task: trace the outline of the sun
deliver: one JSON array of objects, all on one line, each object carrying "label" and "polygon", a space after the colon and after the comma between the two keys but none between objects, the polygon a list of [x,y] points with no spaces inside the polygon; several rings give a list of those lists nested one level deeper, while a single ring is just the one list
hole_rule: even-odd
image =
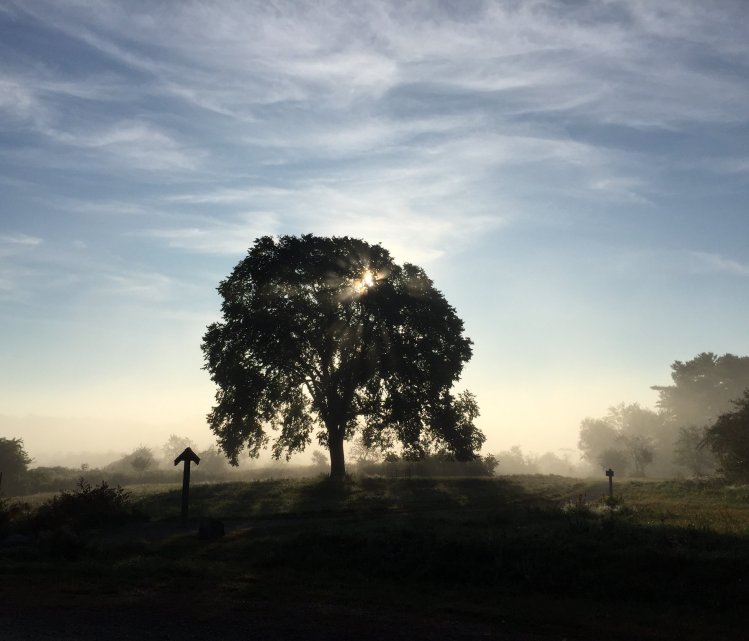
[{"label": "sun", "polygon": [[375,283],[375,278],[371,271],[365,270],[362,276],[361,280],[362,286],[367,287],[367,288],[372,287]]},{"label": "sun", "polygon": [[376,277],[369,269],[365,269],[359,278],[353,282],[353,288],[357,295],[361,295],[365,293],[376,284]]}]

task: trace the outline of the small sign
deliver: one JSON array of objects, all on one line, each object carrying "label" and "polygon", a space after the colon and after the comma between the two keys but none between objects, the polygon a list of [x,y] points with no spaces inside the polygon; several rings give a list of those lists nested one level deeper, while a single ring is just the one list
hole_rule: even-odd
[{"label": "small sign", "polygon": [[608,478],[609,482],[609,497],[613,499],[613,483],[614,471],[612,468],[608,468],[605,473]]},{"label": "small sign", "polygon": [[183,474],[183,479],[181,503],[181,517],[183,525],[187,523],[189,502],[190,463],[193,462],[198,466],[200,459],[189,446],[173,461],[175,466],[182,462],[184,463]]}]

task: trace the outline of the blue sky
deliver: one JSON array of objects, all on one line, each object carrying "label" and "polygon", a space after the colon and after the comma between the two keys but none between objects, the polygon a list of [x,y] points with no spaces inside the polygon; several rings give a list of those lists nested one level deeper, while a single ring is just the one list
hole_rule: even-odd
[{"label": "blue sky", "polygon": [[383,243],[399,260],[422,265],[462,316],[476,349],[461,384],[477,393],[489,452],[520,444],[535,452],[575,446],[579,421],[622,401],[654,405],[650,385],[668,383],[670,363],[706,351],[749,354],[749,144],[749,6],[744,2],[637,1],[577,2],[144,2],[5,0],[0,9],[0,428],[7,436],[24,436],[31,454],[42,460],[57,451],[158,445],[176,430],[206,444],[212,440],[204,419],[214,396],[199,349],[203,328],[219,314],[216,288],[259,234],[345,234]]}]

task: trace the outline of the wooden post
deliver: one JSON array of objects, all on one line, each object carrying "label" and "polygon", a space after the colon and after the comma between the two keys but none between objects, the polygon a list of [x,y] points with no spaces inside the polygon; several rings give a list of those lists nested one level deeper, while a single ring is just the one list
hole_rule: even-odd
[{"label": "wooden post", "polygon": [[606,474],[608,478],[609,484],[609,496],[612,500],[613,498],[613,481],[614,473],[613,469],[609,468],[610,469],[606,470]]},{"label": "wooden post", "polygon": [[200,459],[189,446],[173,461],[175,466],[184,461],[181,503],[181,518],[183,526],[187,524],[189,503],[190,462],[194,462],[198,466]]}]

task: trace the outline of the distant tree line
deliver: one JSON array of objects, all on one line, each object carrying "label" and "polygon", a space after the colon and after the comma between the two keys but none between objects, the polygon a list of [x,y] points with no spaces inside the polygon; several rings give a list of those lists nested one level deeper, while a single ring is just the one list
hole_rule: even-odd
[{"label": "distant tree line", "polygon": [[[28,469],[32,460],[26,453],[22,439],[0,439],[0,469],[3,473],[0,496],[13,496],[43,492],[75,491],[82,481],[97,483],[105,482],[112,486],[151,483],[178,483],[181,479],[181,468],[174,467],[173,461],[186,447],[190,447],[200,456],[200,464],[193,468],[193,483],[259,480],[279,478],[301,478],[326,474],[329,467],[329,456],[319,450],[313,452],[311,464],[296,464],[274,460],[264,464],[249,462],[238,468],[230,466],[226,455],[215,446],[200,450],[191,439],[172,434],[161,448],[150,448],[142,444],[108,464],[100,467],[91,467],[85,463],[79,467],[43,466]],[[392,477],[421,476],[492,476],[498,463],[494,455],[477,456],[470,461],[456,461],[449,453],[436,451],[417,461],[409,460],[365,443],[364,439],[358,438],[352,441],[348,454],[353,463],[352,470],[355,474]]]},{"label": "distant tree line", "polygon": [[602,468],[613,468],[618,474],[669,476],[688,474],[696,477],[719,474],[731,479],[749,479],[749,358],[728,354],[720,356],[705,351],[687,362],[675,361],[671,367],[672,385],[651,387],[659,394],[656,410],[644,408],[635,403],[612,406],[605,417],[584,419],[579,428],[579,447],[585,460]]},{"label": "distant tree line", "polygon": [[143,445],[102,467],[94,468],[85,463],[77,468],[58,466],[43,466],[28,468],[32,461],[25,449],[22,439],[0,438],[0,471],[2,478],[0,493],[6,496],[44,492],[70,490],[76,487],[82,477],[98,482],[105,481],[111,484],[160,483],[178,482],[182,470],[174,467],[173,460],[186,447],[192,447],[201,458],[200,466],[194,474],[196,482],[224,480],[231,476],[227,458],[214,446],[201,450],[188,438],[172,434],[159,451]]},{"label": "distant tree line", "polygon": [[592,471],[591,466],[585,462],[581,463],[576,460],[572,460],[571,451],[563,451],[559,454],[555,452],[546,452],[542,454],[526,453],[518,444],[509,449],[500,451],[495,455],[498,473],[504,475],[517,475],[538,474],[574,477],[588,477]]}]

